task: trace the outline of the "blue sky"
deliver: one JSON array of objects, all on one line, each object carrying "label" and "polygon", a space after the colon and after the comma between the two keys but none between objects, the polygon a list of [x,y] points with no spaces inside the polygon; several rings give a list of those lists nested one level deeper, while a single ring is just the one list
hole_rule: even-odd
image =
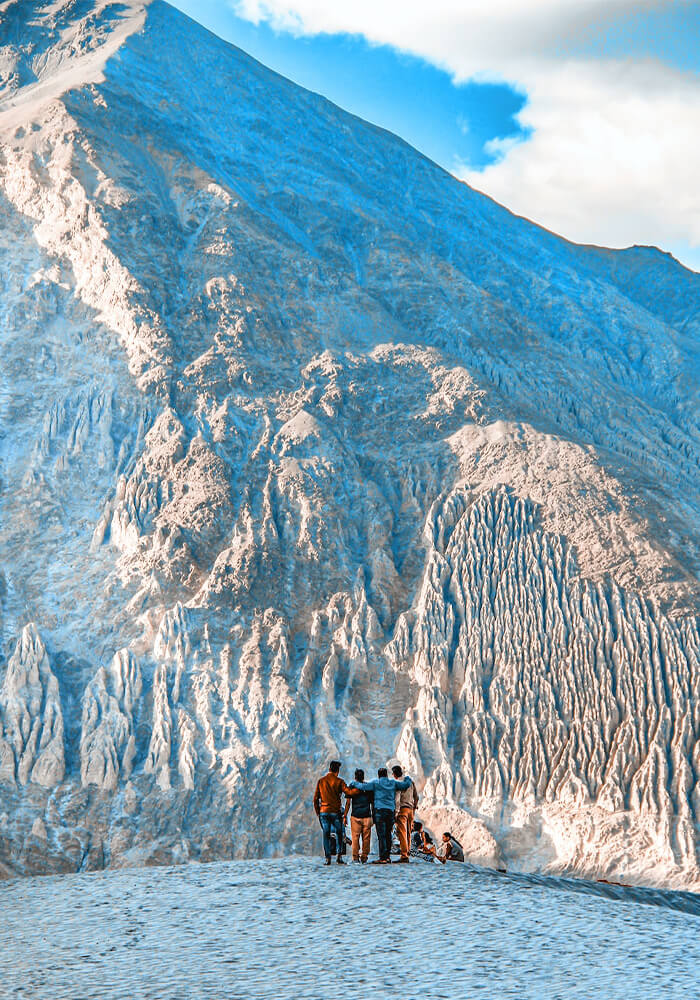
[{"label": "blue sky", "polygon": [[689,266],[700,271],[700,186],[696,182],[700,161],[700,0],[492,0],[487,4],[473,0],[353,0],[352,4],[319,0],[176,0],[175,5],[222,37],[241,47],[265,64],[358,115],[395,132],[449,170],[513,209],[574,240],[618,246],[644,242],[670,250]]},{"label": "blue sky", "polygon": [[484,147],[492,139],[527,135],[514,117],[524,106],[526,96],[507,84],[465,82],[456,86],[450,73],[420,58],[387,45],[372,45],[360,34],[322,34],[309,37],[273,29],[265,20],[256,25],[240,17],[222,0],[176,0],[175,6],[286,77],[328,98],[352,113],[392,131],[448,169],[458,162],[480,168],[497,158]]}]

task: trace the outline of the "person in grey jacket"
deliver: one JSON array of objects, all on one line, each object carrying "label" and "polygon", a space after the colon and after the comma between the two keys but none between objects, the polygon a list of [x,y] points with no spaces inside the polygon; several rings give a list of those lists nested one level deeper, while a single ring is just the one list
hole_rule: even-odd
[{"label": "person in grey jacket", "polygon": [[[410,841],[414,815],[419,799],[415,785],[412,781],[410,788],[403,791],[397,791],[395,803],[395,824],[400,847],[401,863],[409,863]],[[403,778],[403,771],[401,765],[394,765],[392,769],[392,774],[397,781]]]},{"label": "person in grey jacket", "polygon": [[389,779],[387,768],[378,768],[378,778],[367,782],[352,781],[349,787],[374,793],[374,804],[375,824],[379,846],[379,857],[373,864],[390,864],[391,838],[395,812],[395,799],[396,793],[411,787],[412,781],[410,777],[406,776],[401,780]]}]

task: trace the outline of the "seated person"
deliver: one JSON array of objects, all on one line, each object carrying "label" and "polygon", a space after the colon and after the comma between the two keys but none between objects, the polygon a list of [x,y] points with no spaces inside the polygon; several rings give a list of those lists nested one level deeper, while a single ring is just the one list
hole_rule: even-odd
[{"label": "seated person", "polygon": [[437,856],[443,864],[450,860],[460,862],[464,862],[464,852],[462,846],[450,832],[447,831],[442,834],[442,844],[441,849]]},{"label": "seated person", "polygon": [[422,846],[420,847],[420,851],[423,856],[428,856],[430,860],[434,860],[438,858],[436,848],[431,836],[426,832],[422,830]]},{"label": "seated person", "polygon": [[410,848],[411,854],[422,853],[424,845],[423,840],[424,832],[422,822],[415,819],[412,825]]}]

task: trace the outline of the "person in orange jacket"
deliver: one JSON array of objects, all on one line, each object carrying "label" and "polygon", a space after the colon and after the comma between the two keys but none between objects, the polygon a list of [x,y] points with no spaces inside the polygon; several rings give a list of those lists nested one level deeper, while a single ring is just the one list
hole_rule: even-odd
[{"label": "person in orange jacket", "polygon": [[314,809],[319,819],[323,832],[323,843],[326,865],[330,865],[332,856],[331,833],[335,834],[338,864],[344,864],[341,852],[343,843],[343,812],[341,800],[342,794],[350,796],[357,794],[355,789],[349,787],[338,775],[342,764],[338,761],[334,760],[330,762],[328,772],[318,780],[315,791],[313,801]]}]

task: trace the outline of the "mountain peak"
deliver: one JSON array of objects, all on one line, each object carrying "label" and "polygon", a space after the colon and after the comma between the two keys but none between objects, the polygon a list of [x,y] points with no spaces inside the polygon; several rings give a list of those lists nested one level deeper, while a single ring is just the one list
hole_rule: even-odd
[{"label": "mountain peak", "polygon": [[106,64],[130,35],[143,27],[148,0],[96,0],[88,6],[69,0],[50,2],[46,0],[10,0],[4,5],[0,34],[3,50],[2,68],[0,72],[0,130],[20,126],[32,118],[38,110],[71,89],[80,88],[100,81]]}]

